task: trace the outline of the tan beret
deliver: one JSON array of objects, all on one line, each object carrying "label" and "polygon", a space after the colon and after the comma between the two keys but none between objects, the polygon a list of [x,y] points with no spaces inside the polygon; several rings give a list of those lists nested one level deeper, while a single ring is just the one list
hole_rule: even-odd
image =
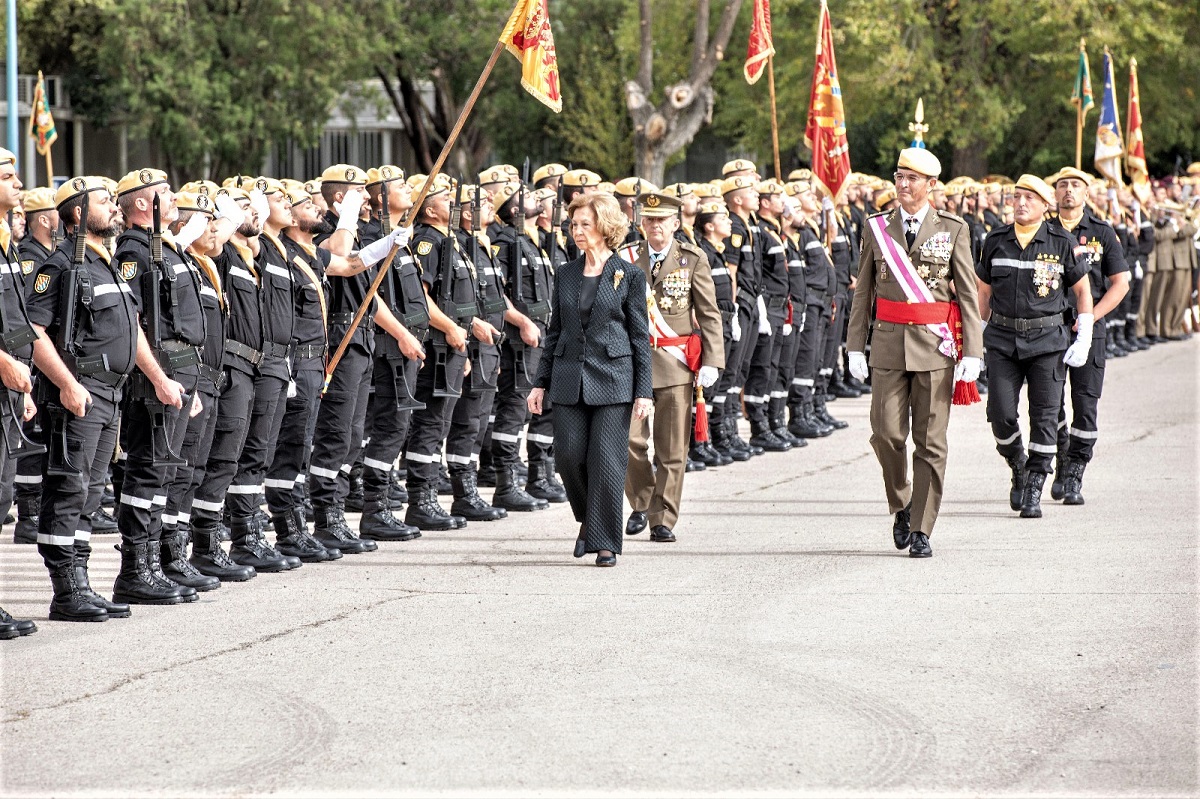
[{"label": "tan beret", "polygon": [[533,174],[532,180],[535,184],[547,179],[560,176],[566,173],[566,167],[561,164],[555,163],[551,163],[539,167]]},{"label": "tan beret", "polygon": [[110,192],[102,178],[97,176],[82,176],[70,179],[61,185],[55,193],[54,200],[55,207],[59,208],[66,203],[84,193],[98,191]]},{"label": "tan beret", "polygon": [[941,170],[940,161],[929,150],[922,148],[908,148],[901,150],[896,167],[910,169],[928,177],[939,177]]},{"label": "tan beret", "polygon": [[[56,207],[54,190],[46,187],[37,187],[24,192],[22,196],[22,206],[27,213],[39,211],[53,210]],[[2,157],[0,163],[3,163]]]},{"label": "tan beret", "polygon": [[202,213],[211,216],[215,216],[215,205],[212,197],[206,194],[201,194],[189,192],[181,192],[176,195],[176,200],[177,206],[180,211],[192,211]]},{"label": "tan beret", "polygon": [[345,164],[337,164],[327,168],[322,172],[321,179],[322,183],[334,183],[356,185],[366,185],[366,171],[356,166]]},{"label": "tan beret", "polygon": [[147,168],[129,172],[119,180],[115,193],[117,197],[150,186],[169,183],[167,173],[161,170]]},{"label": "tan beret", "polygon": [[1031,174],[1024,174],[1016,181],[1015,188],[1022,189],[1032,192],[1038,195],[1048,204],[1053,204],[1055,200],[1055,194],[1052,188],[1043,180],[1039,177]]},{"label": "tan beret", "polygon": [[756,185],[756,189],[761,196],[768,195],[774,195],[783,194],[785,190],[785,186],[775,179],[771,178],[760,182]]},{"label": "tan beret", "polygon": [[721,193],[723,196],[740,189],[749,188],[756,188],[758,181],[751,175],[740,175],[727,178],[721,182]]},{"label": "tan beret", "polygon": [[1046,183],[1052,186],[1056,185],[1058,181],[1067,178],[1074,178],[1083,182],[1086,186],[1090,186],[1094,180],[1093,176],[1084,171],[1068,166],[1062,168],[1052,175],[1048,176],[1045,180]]},{"label": "tan beret", "polygon": [[393,165],[384,165],[367,170],[366,183],[368,187],[395,180],[402,180],[406,178],[403,169]]},{"label": "tan beret", "polygon": [[722,176],[726,177],[736,172],[742,172],[746,171],[753,172],[757,172],[756,164],[746,159],[735,159],[726,163],[722,168]]}]

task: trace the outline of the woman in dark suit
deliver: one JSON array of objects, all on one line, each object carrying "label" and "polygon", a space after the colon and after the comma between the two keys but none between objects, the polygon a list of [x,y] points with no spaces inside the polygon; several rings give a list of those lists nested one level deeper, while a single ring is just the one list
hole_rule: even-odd
[{"label": "woman in dark suit", "polygon": [[613,253],[623,240],[629,223],[611,194],[578,195],[569,206],[572,237],[582,256],[558,269],[552,301],[552,314],[535,383],[527,402],[532,413],[541,414],[544,396],[554,405],[553,425],[557,464],[576,520],[582,522],[574,556],[597,552],[596,566],[614,566],[621,550],[624,526],[623,496],[628,457],[630,417],[645,418],[652,408],[652,375],[644,272]]}]

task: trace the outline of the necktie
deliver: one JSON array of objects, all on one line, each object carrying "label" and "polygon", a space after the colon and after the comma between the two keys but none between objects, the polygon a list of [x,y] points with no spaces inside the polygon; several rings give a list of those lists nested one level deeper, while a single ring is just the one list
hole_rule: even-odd
[{"label": "necktie", "polygon": [[652,279],[656,279],[658,275],[663,258],[662,254],[651,254],[651,259],[652,271],[651,269]]},{"label": "necktie", "polygon": [[906,221],[906,230],[905,235],[908,247],[911,248],[914,243],[916,235],[916,217],[909,217]]}]

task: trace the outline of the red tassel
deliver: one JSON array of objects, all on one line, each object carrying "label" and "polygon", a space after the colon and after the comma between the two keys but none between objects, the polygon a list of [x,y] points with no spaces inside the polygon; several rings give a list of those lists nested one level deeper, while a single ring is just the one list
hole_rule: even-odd
[{"label": "red tassel", "polygon": [[975,382],[956,381],[953,396],[953,405],[969,405],[981,402],[981,397],[979,393]]},{"label": "red tassel", "polygon": [[695,420],[694,429],[695,439],[697,443],[701,443],[708,442],[710,434],[709,429],[708,418],[702,390],[698,390],[695,409]]}]

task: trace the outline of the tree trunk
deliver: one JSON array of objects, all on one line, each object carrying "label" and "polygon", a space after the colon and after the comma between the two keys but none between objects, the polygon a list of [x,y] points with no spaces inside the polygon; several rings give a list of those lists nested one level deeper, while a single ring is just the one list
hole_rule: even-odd
[{"label": "tree trunk", "polygon": [[953,153],[951,175],[945,177],[964,176],[970,176],[977,179],[984,177],[988,172],[988,158],[986,145],[979,143],[973,143],[964,147],[956,147]]}]

